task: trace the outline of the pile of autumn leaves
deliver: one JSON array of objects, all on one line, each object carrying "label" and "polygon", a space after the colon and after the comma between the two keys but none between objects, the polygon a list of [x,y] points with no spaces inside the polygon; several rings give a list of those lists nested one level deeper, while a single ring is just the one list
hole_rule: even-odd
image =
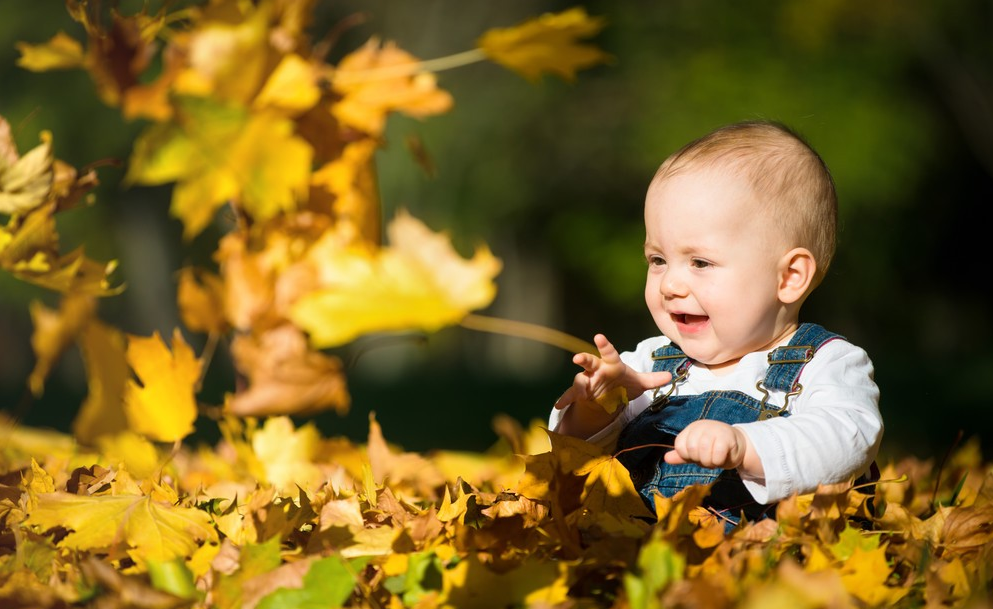
[{"label": "pile of autumn leaves", "polygon": [[974,441],[954,453],[939,472],[932,463],[909,459],[882,467],[882,481],[872,489],[839,484],[781,502],[773,519],[742,524],[726,535],[722,516],[699,506],[708,489],[693,486],[671,500],[657,499],[657,518],[647,513],[620,462],[585,442],[499,419],[496,427],[502,438],[489,453],[407,453],[387,443],[373,418],[366,445],[321,436],[313,427],[281,418],[225,420],[224,438],[216,447],[162,449],[137,436],[121,436],[97,453],[55,433],[4,427],[0,485],[0,598],[5,606],[289,608],[294,607],[762,607],[986,607],[993,573],[993,470],[983,462]]},{"label": "pile of autumn leaves", "polygon": [[[211,222],[222,233],[210,265],[178,271],[178,305],[186,330],[209,337],[198,355],[178,329],[163,337],[129,335],[99,319],[97,298],[115,295],[114,263],[90,260],[79,247],[63,254],[55,217],[92,200],[96,167],[75,168],[55,158],[52,135],[44,131],[37,146],[18,148],[7,120],[0,123],[0,270],[63,295],[57,308],[32,303],[34,366],[27,387],[38,396],[61,356],[74,344],[83,355],[89,390],[67,435],[0,424],[0,605],[18,607],[403,607],[809,607],[978,606],[990,591],[993,526],[993,473],[970,444],[941,467],[909,460],[885,467],[871,505],[867,488],[833,487],[782,502],[774,519],[745,524],[726,535],[723,517],[700,507],[707,489],[695,487],[647,512],[618,461],[585,442],[498,420],[499,444],[488,454],[410,454],[388,445],[373,418],[366,445],[323,436],[285,416],[350,406],[345,377],[333,349],[368,333],[396,330],[433,331],[491,303],[500,262],[483,246],[465,260],[447,238],[403,212],[388,224],[384,245],[374,167],[388,115],[398,112],[420,118],[444,112],[454,101],[436,82],[436,70],[489,58],[533,80],[548,72],[566,78],[607,58],[599,49],[578,41],[598,33],[603,23],[577,8],[482,34],[472,50],[425,62],[377,38],[330,64],[332,37],[314,42],[307,33],[316,0],[214,0],[128,15],[82,0],[66,0],[66,7],[83,32],[85,44],[62,32],[43,44],[22,43],[20,65],[30,70],[85,69],[103,102],[146,124],[127,163],[129,184],[174,184],[170,211],[193,239]],[[228,349],[240,380],[219,405],[198,403],[198,392],[213,349]],[[218,423],[224,439],[215,446],[191,446],[182,442],[207,417]]]}]

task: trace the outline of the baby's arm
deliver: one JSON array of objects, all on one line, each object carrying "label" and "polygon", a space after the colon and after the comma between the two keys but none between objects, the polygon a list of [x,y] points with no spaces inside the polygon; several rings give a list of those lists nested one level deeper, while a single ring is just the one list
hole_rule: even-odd
[{"label": "baby's arm", "polygon": [[762,474],[754,477],[739,467],[743,480],[754,498],[762,504],[776,501],[795,493],[812,493],[819,485],[846,481],[867,470],[877,453],[883,430],[878,404],[879,391],[873,380],[872,364],[864,350],[842,340],[834,340],[821,347],[799,377],[804,390],[796,397],[789,417],[780,417],[733,426],[746,436],[763,464]]},{"label": "baby's arm", "polygon": [[630,397],[637,397],[645,391],[664,385],[671,381],[671,374],[663,372],[640,373],[623,363],[618,352],[603,334],[598,334],[593,339],[600,353],[600,358],[588,353],[575,354],[572,361],[584,369],[574,377],[573,385],[554,403],[554,408],[561,409],[571,405],[563,414],[558,431],[564,434],[586,438],[606,427],[621,413],[621,407],[609,412],[595,400],[622,386]]}]

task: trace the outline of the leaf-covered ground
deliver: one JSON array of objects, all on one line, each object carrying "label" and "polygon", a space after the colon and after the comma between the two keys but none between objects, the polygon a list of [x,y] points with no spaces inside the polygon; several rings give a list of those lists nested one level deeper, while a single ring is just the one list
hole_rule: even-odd
[{"label": "leaf-covered ground", "polygon": [[389,444],[373,418],[366,445],[323,436],[313,427],[279,417],[260,421],[228,419],[221,423],[224,439],[215,446],[154,445],[128,432],[89,450],[54,432],[3,425],[0,488],[0,605],[6,607],[216,607],[221,608],[386,607],[989,607],[993,572],[993,467],[983,461],[976,442],[965,444],[939,466],[911,458],[882,466],[882,480],[874,489],[835,485],[781,502],[774,518],[741,525],[726,535],[723,518],[700,506],[706,487],[692,487],[672,500],[658,500],[658,518],[648,516],[620,462],[585,442],[549,433],[536,424],[526,431],[510,419],[498,419],[499,442],[488,453],[409,453]]}]

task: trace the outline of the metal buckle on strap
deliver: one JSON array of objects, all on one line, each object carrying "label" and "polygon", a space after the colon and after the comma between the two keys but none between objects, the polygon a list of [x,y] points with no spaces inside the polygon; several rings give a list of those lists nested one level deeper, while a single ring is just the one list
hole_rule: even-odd
[{"label": "metal buckle on strap", "polygon": [[784,415],[787,411],[787,406],[790,398],[800,394],[804,387],[799,383],[795,384],[791,391],[787,392],[785,396],[783,406],[778,408],[768,404],[769,392],[765,387],[762,379],[756,383],[756,387],[763,395],[760,405],[760,412],[758,416],[758,420],[767,420],[775,417]]},{"label": "metal buckle on strap", "polygon": [[688,375],[689,366],[687,361],[687,365],[681,366],[677,371],[677,375],[669,382],[667,392],[661,396],[658,395],[662,387],[657,388],[653,394],[653,399],[647,408],[652,412],[657,412],[665,406],[669,398],[674,391],[677,384],[685,379]]}]

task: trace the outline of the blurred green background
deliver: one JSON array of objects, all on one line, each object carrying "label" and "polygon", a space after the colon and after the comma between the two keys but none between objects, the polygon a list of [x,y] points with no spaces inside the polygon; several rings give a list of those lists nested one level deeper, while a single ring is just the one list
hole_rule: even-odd
[{"label": "blurred green background", "polygon": [[[986,243],[993,190],[993,4],[979,1],[877,0],[774,0],[752,3],[706,0],[584,3],[589,13],[606,17],[608,26],[594,41],[614,57],[612,64],[582,72],[572,84],[548,78],[534,85],[494,65],[481,64],[442,73],[438,79],[457,101],[451,113],[422,122],[394,116],[378,163],[385,218],[404,207],[436,229],[448,230],[464,254],[485,241],[504,263],[499,296],[486,314],[542,324],[589,340],[602,331],[623,349],[656,331],[642,299],[643,193],[658,163],[684,143],[726,122],[759,118],[781,120],[805,134],[833,170],[842,203],[839,252],[826,281],[806,304],[804,320],[820,322],[865,348],[874,360],[887,430],[882,458],[910,454],[941,459],[959,432],[982,439],[985,455],[993,455],[993,311]],[[492,417],[505,413],[525,423],[542,418],[575,372],[568,353],[542,344],[451,328],[430,336],[369,337],[339,352],[348,362],[353,405],[349,415],[323,414],[314,418],[324,433],[364,440],[373,410],[387,438],[411,450],[450,449],[483,450],[495,442]],[[63,214],[59,227],[66,247],[84,243],[91,258],[120,260],[118,275],[128,286],[124,294],[101,301],[100,317],[133,334],[168,333],[179,324],[175,303],[175,270],[210,255],[216,232],[182,245],[179,223],[167,215],[169,188],[121,188],[123,166],[103,168],[95,206]],[[43,42],[60,30],[82,37],[60,2],[0,2],[0,112],[11,124],[22,152],[37,143],[40,130],[53,131],[56,156],[78,166],[102,159],[127,160],[131,141],[141,128],[100,103],[85,72],[30,73],[17,67],[16,41]],[[486,28],[510,26],[534,14],[565,9],[576,3],[527,1],[401,0],[355,1],[318,0],[314,36],[319,39],[348,15],[365,17],[341,37],[330,58],[336,60],[377,33],[423,59],[465,51]],[[31,399],[23,388],[33,363],[27,305],[34,298],[54,305],[54,296],[2,275],[0,279],[0,403],[6,413],[28,424],[66,429],[86,391],[79,353],[68,352],[39,400]],[[221,353],[212,364],[204,397],[217,403],[233,383],[230,363]],[[410,142],[422,143],[435,168],[429,176],[411,157]],[[211,422],[198,425],[201,439],[211,440]],[[122,1],[125,14],[140,9],[143,2]],[[199,350],[204,337],[188,336]]]}]

